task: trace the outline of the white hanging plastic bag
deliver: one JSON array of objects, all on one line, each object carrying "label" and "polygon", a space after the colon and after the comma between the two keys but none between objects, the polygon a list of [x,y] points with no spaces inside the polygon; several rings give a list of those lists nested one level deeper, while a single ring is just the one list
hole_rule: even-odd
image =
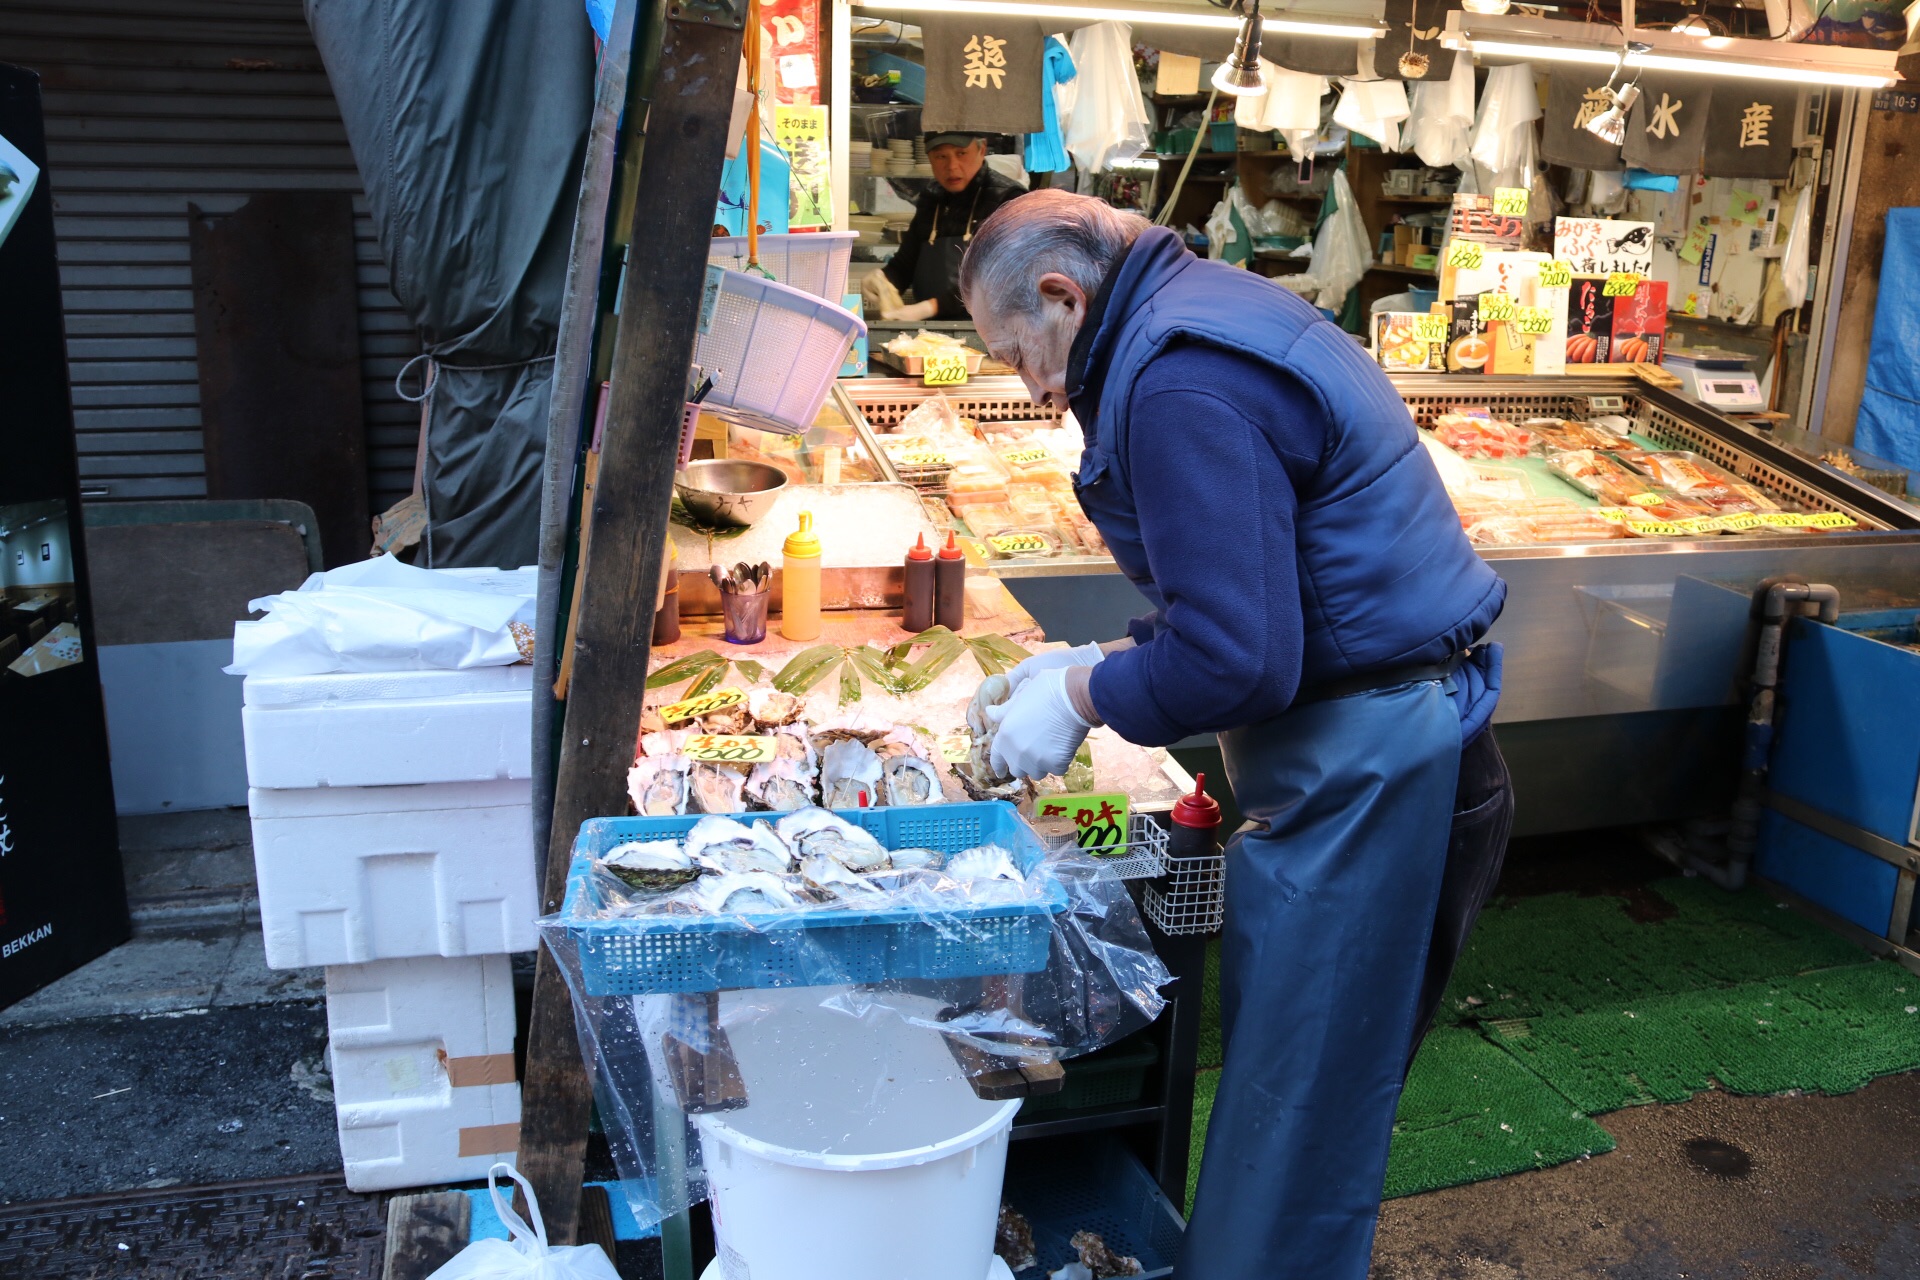
[{"label": "white hanging plastic bag", "polygon": [[1524,133],[1530,138],[1533,122],[1543,116],[1530,63],[1520,63],[1492,68],[1488,74],[1470,144],[1470,154],[1475,161],[1496,173],[1518,168],[1523,161]]},{"label": "white hanging plastic bag", "polygon": [[1341,79],[1342,94],[1333,116],[1335,122],[1376,141],[1385,152],[1400,151],[1400,122],[1407,119],[1410,111],[1404,81]]},{"label": "white hanging plastic bag", "polygon": [[1368,236],[1344,169],[1334,172],[1332,182],[1337,209],[1322,223],[1314,242],[1312,259],[1307,273],[1316,281],[1317,292],[1312,300],[1316,306],[1338,313],[1344,305],[1348,292],[1359,282],[1374,259],[1368,245]]},{"label": "white hanging plastic bag", "polygon": [[266,619],[235,623],[234,663],[226,669],[229,674],[290,675],[502,666],[530,659],[537,570],[466,572],[425,570],[382,556],[311,576],[298,590],[248,602],[251,611],[267,610]]},{"label": "white hanging plastic bag", "polygon": [[1133,66],[1129,24],[1105,20],[1077,30],[1071,36],[1069,50],[1077,72],[1070,108],[1063,97],[1058,104],[1066,115],[1062,123],[1064,144],[1079,168],[1095,173],[1111,166],[1113,162],[1135,158],[1150,148],[1152,124]]},{"label": "white hanging plastic bag", "polygon": [[1471,58],[1455,57],[1452,75],[1445,82],[1416,82],[1411,97],[1411,122],[1407,130],[1411,146],[1423,164],[1433,167],[1455,166],[1466,155],[1474,117],[1474,72]]},{"label": "white hanging plastic bag", "polygon": [[[489,1191],[499,1217],[509,1230],[510,1240],[488,1239],[473,1242],[430,1276],[427,1280],[621,1280],[618,1273],[599,1245],[550,1246],[535,1194],[527,1180],[505,1163],[495,1163],[489,1171]],[[503,1170],[522,1188],[533,1222],[531,1228],[501,1196],[496,1176]]]}]

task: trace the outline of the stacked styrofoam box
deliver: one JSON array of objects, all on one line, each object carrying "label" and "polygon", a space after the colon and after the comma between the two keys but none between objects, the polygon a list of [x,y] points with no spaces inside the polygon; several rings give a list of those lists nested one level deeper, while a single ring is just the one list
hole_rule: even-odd
[{"label": "stacked styrofoam box", "polygon": [[[367,1191],[476,1178],[517,1146],[518,1088],[512,1067],[514,1021],[509,953],[535,949],[537,905],[530,802],[531,667],[247,677],[243,710],[256,868],[268,965],[275,968],[326,966],[338,1125],[349,1187]],[[467,1059],[486,1061],[486,1073],[476,1077]]]},{"label": "stacked styrofoam box", "polygon": [[462,957],[425,956],[327,968],[326,985],[331,1067],[342,1156],[349,1187],[360,1192],[481,1178],[496,1160],[510,1158],[518,1143],[520,1096],[514,1066],[515,1012],[511,962],[506,955]]}]

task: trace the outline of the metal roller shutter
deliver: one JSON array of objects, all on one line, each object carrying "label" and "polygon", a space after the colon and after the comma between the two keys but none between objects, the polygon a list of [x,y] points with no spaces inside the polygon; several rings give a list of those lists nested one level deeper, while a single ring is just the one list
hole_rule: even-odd
[{"label": "metal roller shutter", "polygon": [[393,391],[394,374],[419,349],[416,333],[391,294],[353,160],[329,85],[297,0],[0,0],[0,59],[37,69],[43,79],[50,165],[84,494],[93,502],[205,495],[187,224],[189,204],[210,213],[231,212],[254,190],[348,190],[355,194],[361,346],[373,511],[381,511],[410,491],[420,416]]}]

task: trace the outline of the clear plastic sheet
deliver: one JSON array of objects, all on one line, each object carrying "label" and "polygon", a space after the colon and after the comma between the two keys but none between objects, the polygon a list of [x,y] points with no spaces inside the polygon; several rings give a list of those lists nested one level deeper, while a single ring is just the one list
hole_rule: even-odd
[{"label": "clear plastic sheet", "polygon": [[[644,893],[600,881],[586,894],[580,867],[567,909],[539,923],[570,988],[581,1050],[626,1198],[641,1224],[655,1223],[708,1197],[702,1145],[716,1142],[715,1127],[856,1165],[886,1143],[880,1118],[921,1106],[920,1094],[942,1099],[942,1113],[997,1115],[1004,1103],[979,1099],[967,1080],[979,1073],[1088,1054],[1152,1023],[1165,1007],[1158,990],[1171,976],[1156,955],[1125,885],[1099,862],[1074,851],[1028,860],[1023,882],[974,883],[963,895],[931,887],[915,873],[884,916],[901,921],[889,951],[921,958],[928,973],[955,956],[975,958],[968,976],[901,976],[866,982],[858,935],[874,926],[823,927],[810,913],[844,909],[844,904],[669,918],[705,938],[777,954],[771,967],[796,985],[664,993],[608,994],[605,921],[663,920]],[[1045,961],[1031,973],[985,973],[1002,954],[1024,955],[1015,968],[1039,963],[1040,949],[1007,942],[1008,921],[1039,931]]]}]

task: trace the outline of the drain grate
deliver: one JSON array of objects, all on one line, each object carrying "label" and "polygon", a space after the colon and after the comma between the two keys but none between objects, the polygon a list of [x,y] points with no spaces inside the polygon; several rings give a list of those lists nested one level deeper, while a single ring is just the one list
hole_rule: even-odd
[{"label": "drain grate", "polygon": [[308,1176],[0,1206],[0,1276],[30,1276],[37,1280],[105,1280],[109,1277],[136,1277],[146,1280],[358,1280],[379,1275],[384,1257],[385,1216],[382,1198],[351,1193],[339,1179]]}]

